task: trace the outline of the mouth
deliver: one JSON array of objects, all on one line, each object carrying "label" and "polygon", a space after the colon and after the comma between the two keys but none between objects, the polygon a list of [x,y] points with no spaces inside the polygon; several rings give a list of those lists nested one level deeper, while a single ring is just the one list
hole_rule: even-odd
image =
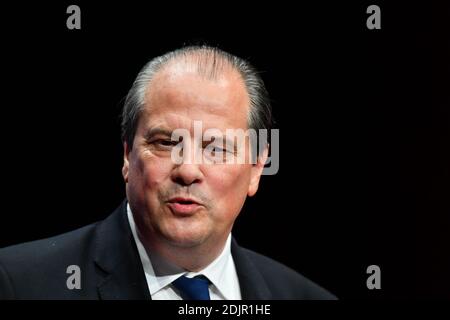
[{"label": "mouth", "polygon": [[201,203],[194,199],[190,198],[179,197],[175,197],[170,199],[167,202],[169,207],[175,215],[191,215],[195,213],[202,205]]}]

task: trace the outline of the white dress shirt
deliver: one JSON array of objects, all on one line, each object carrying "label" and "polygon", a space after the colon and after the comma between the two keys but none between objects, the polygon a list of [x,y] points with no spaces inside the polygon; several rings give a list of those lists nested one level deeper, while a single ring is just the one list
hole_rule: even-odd
[{"label": "white dress shirt", "polygon": [[139,254],[140,258],[145,274],[149,291],[153,300],[183,300],[171,283],[182,275],[190,278],[199,275],[205,275],[211,282],[209,290],[211,300],[241,300],[241,295],[238,278],[234,262],[231,253],[231,233],[229,234],[224,248],[221,254],[205,268],[197,272],[189,272],[167,261],[153,253],[147,251],[140,240],[134,219],[129,204],[127,204],[127,213],[130,226]]}]

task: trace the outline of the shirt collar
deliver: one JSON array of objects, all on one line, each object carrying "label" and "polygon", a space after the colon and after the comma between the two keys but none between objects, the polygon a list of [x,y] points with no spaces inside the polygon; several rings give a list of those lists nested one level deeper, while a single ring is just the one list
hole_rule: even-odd
[{"label": "shirt collar", "polygon": [[148,253],[141,241],[139,237],[133,215],[127,202],[127,215],[130,226],[138,251],[145,274],[150,293],[152,295],[169,285],[175,280],[181,276],[193,277],[198,275],[202,275],[206,276],[225,299],[232,299],[233,295],[232,289],[227,283],[234,269],[234,265],[231,254],[231,233],[229,234],[221,254],[206,267],[198,272],[188,272],[153,253]]}]

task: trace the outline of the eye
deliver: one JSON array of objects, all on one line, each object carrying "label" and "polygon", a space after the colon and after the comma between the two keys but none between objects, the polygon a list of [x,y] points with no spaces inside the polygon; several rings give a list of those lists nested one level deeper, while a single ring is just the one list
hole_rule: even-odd
[{"label": "eye", "polygon": [[156,139],[154,140],[149,142],[149,144],[153,146],[154,148],[162,150],[168,150],[177,145],[180,142],[169,140],[171,139]]},{"label": "eye", "polygon": [[227,152],[228,151],[220,147],[215,146],[212,148],[212,152],[217,153]]},{"label": "eye", "polygon": [[209,145],[208,148],[212,154],[219,154],[232,153],[231,151],[226,148],[224,148],[220,146]]},{"label": "eye", "polygon": [[224,151],[222,148],[214,146],[211,146],[210,150],[213,152],[220,152]]},{"label": "eye", "polygon": [[171,147],[171,146],[175,146],[178,142],[170,140],[156,140],[157,144],[164,146]]}]

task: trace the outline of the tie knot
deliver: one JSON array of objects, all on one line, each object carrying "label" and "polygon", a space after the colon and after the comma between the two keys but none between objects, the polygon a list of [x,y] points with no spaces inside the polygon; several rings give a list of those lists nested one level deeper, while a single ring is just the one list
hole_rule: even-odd
[{"label": "tie knot", "polygon": [[173,285],[179,290],[180,294],[184,300],[210,300],[209,291],[209,281],[206,277],[202,276],[198,276],[191,278],[185,276],[181,276],[173,282]]}]

